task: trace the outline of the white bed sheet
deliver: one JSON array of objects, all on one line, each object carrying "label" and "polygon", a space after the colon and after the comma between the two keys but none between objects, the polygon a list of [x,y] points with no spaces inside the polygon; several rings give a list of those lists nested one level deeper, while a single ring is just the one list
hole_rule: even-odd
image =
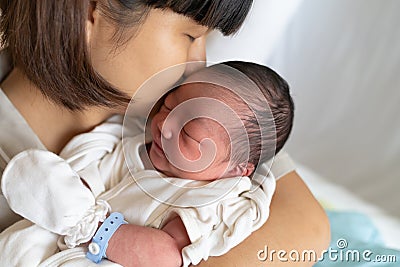
[{"label": "white bed sheet", "polygon": [[321,203],[324,206],[331,210],[359,212],[368,216],[379,230],[386,245],[391,248],[400,249],[400,221],[397,219],[385,213],[385,211],[361,199],[344,187],[328,181],[314,171],[307,167],[296,162],[297,171],[309,187],[313,194]]}]

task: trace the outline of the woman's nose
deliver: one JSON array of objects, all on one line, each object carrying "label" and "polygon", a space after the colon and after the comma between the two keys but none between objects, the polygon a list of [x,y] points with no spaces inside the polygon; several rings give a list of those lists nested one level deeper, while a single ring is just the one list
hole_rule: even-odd
[{"label": "woman's nose", "polygon": [[184,75],[187,76],[196,71],[206,66],[206,35],[204,35],[200,37],[195,39],[190,48],[188,53],[188,57],[187,61],[192,63],[188,63],[186,67]]}]

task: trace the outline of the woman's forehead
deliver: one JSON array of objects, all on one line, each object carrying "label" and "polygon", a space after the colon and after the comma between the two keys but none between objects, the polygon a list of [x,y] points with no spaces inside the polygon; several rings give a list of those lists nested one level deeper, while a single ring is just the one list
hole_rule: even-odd
[{"label": "woman's forehead", "polygon": [[169,9],[162,10],[158,9],[152,9],[150,12],[151,16],[149,17],[155,17],[155,19],[162,20],[166,22],[172,23],[179,28],[184,27],[186,31],[187,30],[198,31],[204,33],[209,30],[209,27],[199,24],[198,22],[191,18],[182,14],[177,13]]}]

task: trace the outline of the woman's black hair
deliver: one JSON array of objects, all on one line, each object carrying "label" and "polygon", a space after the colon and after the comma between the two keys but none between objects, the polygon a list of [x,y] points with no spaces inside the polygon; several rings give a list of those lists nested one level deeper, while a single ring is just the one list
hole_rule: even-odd
[{"label": "woman's black hair", "polygon": [[95,1],[83,0],[0,0],[0,7],[1,11],[0,22],[1,45],[7,47],[11,55],[14,65],[21,69],[28,78],[32,82],[40,89],[43,94],[54,102],[71,110],[82,110],[90,106],[98,106],[115,107],[127,104],[131,98],[109,83],[94,70],[90,61],[86,41],[85,24],[90,6],[98,5],[100,10],[117,26],[115,35],[117,42],[125,39],[125,30],[139,26],[152,8],[169,9],[191,18],[200,24],[213,29],[217,29],[226,35],[231,34],[238,30],[245,18],[252,4],[252,0],[99,0]]},{"label": "woman's black hair", "polygon": [[[207,27],[220,30],[224,35],[229,35],[237,31],[242,24],[252,4],[252,0],[248,1],[244,0],[189,0],[166,0],[162,1],[158,0],[145,1],[149,5],[156,8],[168,8],[177,13],[182,14],[191,18],[200,24]],[[131,2],[128,0],[119,0],[122,2]]]}]

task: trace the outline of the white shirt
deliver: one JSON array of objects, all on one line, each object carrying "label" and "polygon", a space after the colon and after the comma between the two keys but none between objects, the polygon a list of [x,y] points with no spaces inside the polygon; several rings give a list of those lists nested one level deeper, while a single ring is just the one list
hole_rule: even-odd
[{"label": "white shirt", "polygon": [[[59,250],[55,242],[59,236],[52,233],[33,223],[26,220],[17,221],[21,218],[11,211],[4,197],[0,193],[0,236],[0,262],[8,266],[37,266],[42,262],[43,266],[57,266],[60,264],[65,264],[65,266],[96,266],[85,259],[85,249],[81,248],[69,249],[51,256]],[[0,164],[0,173],[1,175],[8,161],[22,151],[33,148],[45,150],[45,146],[41,142],[18,111],[9,100],[0,88],[0,91]],[[293,164],[289,156],[282,151],[275,159],[271,169],[277,179],[283,176],[294,169]],[[107,188],[111,188],[118,184],[120,179],[115,175],[102,183],[94,179],[85,181],[90,185],[94,195],[98,195]],[[0,53],[0,80],[4,79],[11,69],[9,57],[2,50]],[[121,166],[107,166],[106,164],[102,166],[117,173],[127,167]],[[118,266],[118,265],[107,261],[103,261],[102,266]],[[78,160],[73,164],[79,164]],[[6,230],[2,230],[8,227],[10,227]]]},{"label": "white shirt", "polygon": [[[209,256],[220,256],[241,242],[265,223],[269,215],[269,207],[275,188],[275,179],[272,175],[265,176],[257,175],[251,180],[247,177],[234,177],[209,182],[167,177],[154,170],[145,170],[139,149],[144,148],[144,137],[139,120],[124,141],[120,141],[122,126],[115,116],[89,133],[76,136],[60,153],[60,157],[50,152],[41,150],[30,150],[20,153],[10,161],[3,175],[2,186],[3,192],[13,210],[47,230],[73,239],[73,246],[91,240],[99,222],[93,219],[94,214],[88,215],[89,210],[94,213],[99,212],[99,208],[94,208],[96,201],[94,195],[80,182],[81,176],[92,186],[98,183],[109,183],[117,177],[123,178],[116,185],[96,198],[109,202],[112,211],[120,211],[129,223],[160,228],[174,216],[179,216],[185,225],[191,244],[182,250],[182,254],[184,265],[197,264],[202,260],[207,260]],[[125,165],[124,149],[128,157],[131,164],[131,175]],[[88,225],[88,216],[93,227]],[[81,229],[92,229],[86,232]]]}]

